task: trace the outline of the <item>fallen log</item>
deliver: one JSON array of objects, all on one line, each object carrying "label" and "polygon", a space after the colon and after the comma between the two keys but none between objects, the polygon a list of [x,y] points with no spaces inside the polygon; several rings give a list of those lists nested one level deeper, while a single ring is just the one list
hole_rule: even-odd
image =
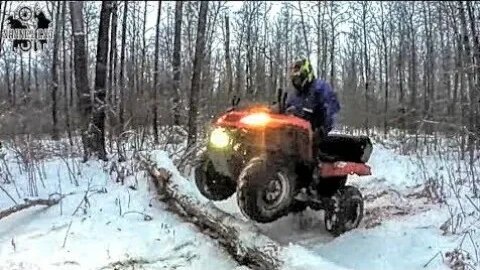
[{"label": "fallen log", "polygon": [[[172,211],[181,216],[186,221],[194,224],[204,233],[217,240],[240,265],[244,265],[252,269],[266,269],[270,270],[277,269],[344,269],[315,256],[300,246],[282,246],[262,233],[254,226],[242,220],[237,219],[231,215],[222,211],[214,206],[210,201],[203,201],[192,192],[193,184],[180,176],[174,168],[159,168],[157,164],[147,157],[137,153],[136,158],[140,164],[150,175],[160,199],[170,207]],[[298,256],[302,258],[295,262]]]},{"label": "fallen log", "polygon": [[4,218],[12,214],[31,207],[40,205],[44,205],[48,207],[59,203],[62,198],[63,200],[64,196],[61,196],[57,198],[39,199],[24,199],[24,203],[15,205],[5,210],[0,211],[0,219]]},{"label": "fallen log", "polygon": [[[253,269],[278,269],[282,263],[277,253],[281,250],[281,246],[272,240],[257,232],[252,228],[245,229],[240,227],[246,226],[229,214],[219,210],[192,197],[182,193],[178,188],[178,183],[172,182],[172,173],[164,168],[157,168],[155,164],[145,157],[138,155],[138,159],[151,176],[154,184],[161,199],[171,207],[173,211],[181,216],[185,220],[194,224],[203,231],[213,237],[234,257],[236,261]],[[240,231],[247,231],[254,234],[250,239],[241,239]]]}]

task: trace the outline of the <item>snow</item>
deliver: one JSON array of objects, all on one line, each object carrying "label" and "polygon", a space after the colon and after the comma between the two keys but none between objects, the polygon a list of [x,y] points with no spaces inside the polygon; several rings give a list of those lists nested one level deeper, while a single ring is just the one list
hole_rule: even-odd
[{"label": "snow", "polygon": [[[407,219],[402,221],[388,222],[378,227],[371,229],[359,229],[356,231],[345,234],[324,245],[311,245],[311,249],[316,253],[333,261],[354,269],[420,269],[424,265],[440,250],[450,248],[453,243],[447,238],[439,237],[441,233],[438,228],[431,227],[432,220],[432,213],[419,219]],[[441,261],[436,261],[423,269],[448,269],[446,266],[442,265]],[[345,258],[348,253],[348,259]]]},{"label": "snow", "polygon": [[[51,193],[60,191],[60,184],[63,193],[75,192],[63,199],[61,204],[46,208],[41,206],[15,213],[0,221],[0,269],[99,269],[117,261],[138,260],[145,260],[150,263],[144,265],[144,269],[157,269],[161,268],[172,269],[234,269],[238,264],[206,236],[197,231],[193,225],[182,222],[179,218],[165,210],[163,205],[155,200],[148,183],[146,175],[142,172],[133,173],[127,177],[125,186],[113,182],[116,174],[108,175],[109,164],[93,161],[84,164],[77,160],[79,187],[70,182],[66,163],[58,158],[44,161],[40,166],[45,168],[44,188],[38,181],[38,197],[45,198]],[[21,173],[13,162],[13,154],[9,153],[7,157],[21,196],[15,196],[16,201],[21,202],[21,198],[29,197],[27,173]],[[0,210],[14,204],[4,193],[0,192]],[[3,185],[11,195],[16,194],[13,184]],[[127,170],[135,170],[132,164],[124,164]],[[81,204],[86,194],[88,199],[87,207]],[[78,205],[82,205],[77,212],[73,214]]]},{"label": "snow", "polygon": [[[46,198],[53,193],[69,194],[59,204],[48,208],[41,206],[22,211],[0,220],[0,270],[31,269],[114,269],[114,262],[129,262],[147,269],[243,269],[213,240],[165,209],[164,205],[156,200],[147,175],[131,160],[124,163],[91,161],[84,163],[77,157],[61,158],[50,154],[43,159],[35,158],[36,154],[28,151],[21,157],[9,147],[4,153],[6,162],[0,161],[0,185],[16,202],[21,203],[24,198]],[[241,237],[246,243],[267,246],[272,240],[282,245],[280,257],[285,261],[284,270],[303,269],[392,269],[450,269],[447,253],[458,249],[471,255],[464,261],[471,265],[469,269],[479,269],[480,212],[475,209],[480,205],[480,198],[472,198],[471,181],[468,164],[459,162],[457,153],[434,152],[428,156],[423,150],[407,155],[399,154],[399,143],[394,140],[387,142],[376,140],[370,162],[373,174],[367,177],[350,176],[349,183],[360,188],[366,202],[365,217],[359,228],[337,237],[330,236],[324,229],[323,214],[309,209],[302,213],[289,215],[269,224],[257,224],[244,217],[237,206],[235,194],[226,201],[212,203],[201,195],[191,180],[182,176],[167,152],[159,150],[146,150],[158,165],[173,173],[173,181],[183,193],[188,194],[199,203],[213,205],[228,213],[222,221],[228,223],[235,219],[240,226]],[[0,189],[0,211],[15,203]],[[126,176],[124,185],[115,182],[123,169]],[[44,148],[52,147],[53,143],[41,140]],[[179,148],[170,143],[164,150]],[[126,264],[118,269],[131,269]],[[31,162],[26,165],[21,159]],[[152,142],[146,142],[147,149]],[[437,195],[436,190],[444,191]],[[7,179],[12,183],[4,183]]]},{"label": "snow", "polygon": [[[388,147],[381,144],[375,144],[370,161],[373,175],[366,177],[351,176],[348,183],[360,188],[366,201],[366,216],[358,229],[346,233],[336,238],[328,234],[324,228],[322,212],[316,212],[309,209],[302,214],[291,214],[269,224],[256,224],[260,231],[280,243],[304,247],[319,257],[349,269],[367,270],[386,269],[396,270],[405,269],[449,269],[441,255],[453,250],[461,244],[473,257],[471,264],[479,261],[476,251],[480,242],[480,232],[470,231],[473,241],[465,240],[466,228],[471,224],[475,228],[480,228],[480,213],[462,199],[462,206],[470,216],[463,217],[464,222],[460,226],[465,232],[444,235],[444,231],[439,228],[450,218],[448,207],[432,203],[423,197],[408,196],[416,192],[421,191],[427,179],[445,181],[454,170],[457,178],[464,177],[465,168],[459,170],[455,157],[419,156],[398,154],[393,147]],[[217,207],[232,214],[241,219],[245,219],[238,208],[234,195],[227,200],[215,203]],[[447,205],[458,209],[458,204],[451,191],[446,187]],[[470,269],[480,269],[479,264]],[[471,243],[475,241],[476,249]],[[463,193],[468,190],[463,187]]]}]

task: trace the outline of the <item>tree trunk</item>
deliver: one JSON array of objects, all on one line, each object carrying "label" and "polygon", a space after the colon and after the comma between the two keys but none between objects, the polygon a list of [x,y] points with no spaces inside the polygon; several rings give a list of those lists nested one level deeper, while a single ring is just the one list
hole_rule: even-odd
[{"label": "tree trunk", "polygon": [[[468,139],[469,161],[470,167],[473,172],[473,168],[475,161],[475,142],[476,138],[474,134],[475,134],[475,127],[476,123],[475,114],[476,103],[478,102],[476,94],[476,90],[474,87],[474,62],[472,57],[469,37],[467,28],[467,24],[464,6],[463,1],[458,1],[460,17],[463,39],[464,53],[464,57],[463,59],[467,66],[467,75],[469,94],[469,99],[470,103],[469,107],[468,128]],[[477,190],[475,173],[471,173],[473,176],[472,183],[474,196],[477,196]]]},{"label": "tree trunk", "polygon": [[[11,104],[13,104],[12,90],[10,80],[10,64],[6,57],[5,59],[4,57],[5,66],[6,82],[8,97],[8,102]],[[36,69],[35,70],[36,72]]]},{"label": "tree trunk", "polygon": [[12,103],[14,107],[16,104],[16,100],[17,78],[17,54],[15,54],[14,61],[13,72],[13,76],[12,99]]},{"label": "tree trunk", "polygon": [[246,88],[246,95],[250,98],[252,97],[253,91],[252,79],[253,77],[253,60],[252,29],[251,8],[252,2],[248,2],[247,4],[248,10],[246,17],[247,16],[247,22],[246,49],[246,64],[245,68]]},{"label": "tree trunk", "polygon": [[110,21],[110,15],[112,8],[112,1],[103,1],[101,9],[97,47],[95,79],[95,87],[92,120],[92,137],[94,149],[93,150],[99,159],[107,160],[105,148],[105,112],[106,102],[105,104],[106,88],[107,62],[108,52],[109,33]]},{"label": "tree trunk", "polygon": [[[333,13],[333,9],[334,1],[330,1],[331,9],[330,21],[331,31],[330,36],[331,34],[330,51],[330,82],[332,89],[336,89],[335,76],[335,38],[336,34],[335,31],[335,27]],[[367,126],[368,124],[368,119],[367,121]]]},{"label": "tree trunk", "polygon": [[228,86],[227,87],[227,91],[229,98],[232,93],[233,89],[233,81],[232,66],[230,52],[230,24],[228,15],[225,15],[225,59],[226,63],[227,81]]},{"label": "tree trunk", "polygon": [[[364,126],[368,136],[369,130],[369,91],[370,75],[369,58],[368,53],[369,55],[369,50],[367,46],[367,35],[366,31],[367,31],[366,27],[367,11],[367,3],[363,1],[362,5],[362,9],[363,41],[364,64],[364,72],[365,94],[365,108],[366,116]],[[333,59],[330,60],[333,61]]]},{"label": "tree trunk", "polygon": [[[58,47],[60,31],[60,23],[57,23],[55,29],[53,53],[52,68],[51,74],[52,78],[51,90],[52,106],[51,110],[52,114],[52,120],[53,124],[52,129],[52,140],[59,140],[58,128],[57,109],[57,101],[58,79],[57,63],[58,61]],[[56,20],[58,21],[60,17],[60,2],[57,2]]]},{"label": "tree trunk", "polygon": [[[130,39],[131,43],[129,44],[130,52],[130,57],[129,62],[127,66],[129,89],[127,93],[126,100],[128,105],[129,119],[134,120],[133,114],[134,98],[133,98],[136,93],[138,93],[137,84],[137,77],[138,77],[137,73],[138,69],[136,63],[136,53],[137,51],[136,42],[138,30],[137,27],[137,12],[138,2],[132,0],[132,8],[131,6],[132,12],[132,30]],[[136,125],[132,120],[132,126]]]},{"label": "tree trunk", "polygon": [[73,145],[70,122],[70,111],[68,99],[67,75],[67,65],[66,40],[65,36],[66,30],[66,2],[63,2],[62,7],[62,42],[63,62],[62,60],[63,68],[63,74],[62,74],[64,93],[64,103],[65,123],[68,137],[70,145],[70,146],[74,146]]},{"label": "tree trunk", "polygon": [[24,68],[23,53],[21,53],[20,56],[20,76],[22,91],[22,96],[21,100],[23,100],[23,102],[25,98],[26,88],[24,74]]},{"label": "tree trunk", "polygon": [[385,24],[385,19],[383,7],[383,2],[380,3],[381,7],[381,25],[381,33],[383,45],[384,62],[385,82],[385,88],[384,115],[384,134],[386,138],[388,131],[388,124],[387,120],[388,110],[389,79],[388,52]]},{"label": "tree trunk", "polygon": [[88,129],[89,119],[91,115],[91,103],[87,67],[87,52],[85,44],[86,40],[86,35],[84,29],[83,2],[79,1],[72,1],[70,4],[71,20],[74,43],[75,76],[75,83],[79,97],[77,101],[78,103],[78,113],[81,118],[82,140],[84,155],[84,161],[86,161],[91,154],[92,146],[90,136],[88,136]]},{"label": "tree trunk", "polygon": [[[74,81],[75,77],[74,66],[74,38],[71,38],[70,41],[71,46],[70,57],[70,66],[69,64],[70,72],[70,79],[69,77],[70,83],[69,103],[69,107],[72,108],[74,103],[74,97],[73,93],[74,89]],[[38,86],[36,68],[35,70],[35,81],[37,92],[38,90]],[[38,61],[36,56],[36,60],[35,64],[36,66]]]},{"label": "tree trunk", "polygon": [[326,79],[327,77],[327,63],[328,57],[327,53],[328,51],[327,46],[328,42],[327,35],[327,31],[324,29],[322,29],[322,49],[323,47],[322,56],[322,78]]},{"label": "tree trunk", "polygon": [[290,18],[288,10],[286,12],[286,18],[284,18],[285,22],[285,69],[285,77],[284,88],[286,88],[289,84],[289,80],[286,78],[289,78],[289,72],[291,63],[289,63],[290,59],[289,58],[290,38],[290,27],[289,29],[290,22]]},{"label": "tree trunk", "polygon": [[[31,72],[32,68],[31,63],[32,56],[31,55],[31,50],[29,51],[28,64],[28,72],[27,89],[27,94],[30,95],[31,89]],[[26,97],[29,98],[29,96]]]},{"label": "tree trunk", "polygon": [[196,143],[197,130],[197,126],[196,121],[198,109],[198,99],[200,88],[200,80],[202,71],[202,67],[204,58],[205,46],[205,35],[206,25],[208,6],[209,1],[201,1],[200,8],[198,25],[197,32],[197,38],[195,52],[195,56],[193,66],[193,73],[191,85],[190,100],[190,104],[188,122],[188,136],[187,147],[191,146]]},{"label": "tree trunk", "polygon": [[116,95],[116,77],[117,55],[117,44],[116,40],[117,36],[117,1],[113,1],[112,6],[112,17],[110,39],[109,64],[108,75],[107,84],[108,82],[107,90],[107,94],[106,101],[108,110],[106,115],[108,120],[107,121],[109,124],[109,140],[110,148],[112,148],[113,141],[113,137],[117,137],[115,123],[115,113]]},{"label": "tree trunk", "polygon": [[[3,39],[2,41],[3,34],[4,24],[6,12],[7,1],[6,0],[4,4],[3,2],[4,1],[0,1],[0,10],[2,13],[1,17],[0,32],[0,56],[2,51],[3,45]],[[2,2],[4,5],[2,11]]]},{"label": "tree trunk", "polygon": [[181,37],[182,17],[182,13],[183,1],[176,1],[175,10],[175,22],[174,45],[173,58],[172,62],[173,66],[173,82],[174,86],[173,101],[173,121],[174,125],[180,125],[180,116],[181,99],[180,82],[181,48]]},{"label": "tree trunk", "polygon": [[476,23],[479,21],[475,19],[474,9],[473,11],[472,5],[470,1],[466,1],[466,5],[470,23],[470,28],[472,35],[474,50],[474,55],[476,62],[475,68],[476,74],[476,88],[471,90],[474,92],[471,103],[475,110],[475,114],[473,117],[475,120],[475,127],[476,125],[475,131],[477,143],[477,147],[480,140],[478,140],[478,136],[480,136],[480,123],[478,115],[479,113],[480,107],[478,98],[480,97],[480,42],[478,34],[476,27]]},{"label": "tree trunk", "polygon": [[415,27],[413,21],[414,14],[415,8],[415,2],[411,2],[412,8],[412,12],[410,16],[410,36],[411,46],[410,50],[411,54],[410,70],[409,81],[409,86],[411,93],[410,106],[412,111],[413,111],[411,120],[414,122],[409,126],[416,130],[417,112],[416,102],[417,96],[417,81],[416,83],[417,73],[416,46],[415,31]]},{"label": "tree trunk", "polygon": [[152,88],[153,90],[153,122],[152,124],[153,128],[155,145],[159,143],[158,136],[159,136],[158,125],[158,97],[157,99],[159,88],[159,63],[158,65],[159,59],[159,49],[160,29],[161,7],[161,1],[158,4],[158,9],[156,25],[155,43],[154,62],[154,84]]},{"label": "tree trunk", "polygon": [[238,43],[236,59],[236,70],[235,81],[236,79],[235,86],[235,96],[237,96],[237,97],[241,96],[241,78],[242,74],[241,70],[242,68],[242,64],[241,55],[243,42],[244,32],[244,24],[242,24],[242,25],[239,35],[240,33],[240,39]]},{"label": "tree trunk", "polygon": [[124,8],[122,24],[122,32],[121,45],[120,68],[120,86],[119,109],[119,125],[117,134],[120,134],[123,130],[125,123],[124,117],[125,99],[125,90],[126,86],[125,81],[125,76],[124,72],[125,68],[125,64],[126,42],[126,31],[127,21],[128,5],[128,1],[124,1]]},{"label": "tree trunk", "polygon": [[[452,25],[454,33],[454,46],[456,47],[455,54],[455,69],[454,82],[453,95],[450,105],[449,103],[450,110],[449,110],[452,115],[457,116],[457,110],[456,110],[458,98],[458,92],[461,82],[462,84],[463,79],[462,52],[462,47],[461,36],[458,29],[456,17],[452,15]],[[463,103],[460,107],[460,111],[462,114],[463,108],[462,110]]]},{"label": "tree trunk", "polygon": [[325,60],[324,61],[323,56],[321,53],[323,45],[323,41],[325,37],[323,36],[324,32],[324,23],[325,11],[326,9],[324,5],[323,12],[322,11],[322,5],[323,1],[317,1],[317,23],[316,27],[317,41],[316,39],[317,45],[317,77],[324,79],[326,79],[323,70],[323,63]]},{"label": "tree trunk", "polygon": [[117,17],[118,19],[117,10],[118,10],[117,5],[117,1],[113,1],[112,12],[111,32],[110,45],[110,52],[109,56],[110,64],[108,80],[108,98],[107,98],[109,106],[116,104],[116,77],[117,55]]},{"label": "tree trunk", "polygon": [[144,3],[143,23],[142,35],[143,39],[142,48],[141,69],[140,83],[138,83],[138,84],[140,88],[140,94],[142,94],[145,90],[145,85],[144,80],[145,82],[145,75],[144,77],[145,72],[145,68],[146,48],[146,31],[147,7],[148,3],[146,0]]},{"label": "tree trunk", "polygon": [[310,54],[310,48],[308,40],[309,40],[307,33],[306,28],[303,11],[302,6],[302,5],[301,1],[297,1],[300,13],[301,22],[303,35],[304,37],[305,44],[307,52],[307,59],[309,59],[311,55]]}]

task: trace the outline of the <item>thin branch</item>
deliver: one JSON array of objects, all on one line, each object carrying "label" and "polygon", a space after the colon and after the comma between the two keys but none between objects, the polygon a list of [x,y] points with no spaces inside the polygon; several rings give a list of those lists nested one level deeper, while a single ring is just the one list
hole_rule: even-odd
[{"label": "thin branch", "polygon": [[24,199],[25,203],[21,204],[18,204],[5,210],[0,211],[0,219],[2,219],[12,214],[31,207],[35,206],[44,205],[48,207],[52,206],[59,203],[61,199],[62,199],[66,196],[63,195],[58,198],[40,199],[34,199],[32,200],[28,199]]}]

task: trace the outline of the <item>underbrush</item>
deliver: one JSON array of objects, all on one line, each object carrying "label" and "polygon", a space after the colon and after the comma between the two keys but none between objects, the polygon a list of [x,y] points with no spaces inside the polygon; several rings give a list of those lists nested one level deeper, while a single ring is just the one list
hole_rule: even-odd
[{"label": "underbrush", "polygon": [[[408,134],[399,130],[390,130],[387,136],[384,136],[383,131],[373,132],[370,135],[374,144],[391,150],[400,155],[408,157],[413,165],[414,174],[410,176],[420,183],[416,189],[416,193],[411,195],[417,197],[423,197],[429,202],[448,212],[448,217],[442,224],[436,224],[443,235],[453,237],[458,244],[455,249],[444,251],[439,251],[439,256],[451,269],[480,269],[480,185],[479,176],[480,162],[478,158],[478,152],[467,153],[463,150],[464,142],[461,136],[450,136],[439,134],[428,135],[424,134]],[[365,131],[348,131],[357,135],[366,135]],[[340,133],[346,130],[342,129]]]},{"label": "underbrush", "polygon": [[[437,135],[409,135],[397,130],[391,130],[386,138],[381,131],[369,132],[375,147],[383,147],[395,152],[401,157],[407,158],[414,167],[412,176],[419,184],[415,187],[416,193],[409,195],[423,198],[430,203],[436,205],[448,214],[448,218],[441,223],[436,225],[443,235],[457,239],[458,246],[451,250],[440,250],[435,259],[440,258],[453,269],[478,269],[480,262],[480,204],[478,172],[480,165],[477,158],[472,159],[460,151],[462,142],[460,138]],[[72,137],[73,146],[66,137],[56,141],[34,138],[30,136],[19,136],[14,139],[2,141],[2,149],[0,155],[0,193],[4,194],[12,204],[16,204],[26,197],[38,197],[49,186],[55,185],[58,193],[62,194],[62,180],[68,180],[71,185],[78,186],[86,180],[83,168],[81,140],[79,136]],[[130,160],[135,153],[142,151],[162,150],[167,152],[180,172],[186,176],[190,175],[196,159],[204,145],[200,135],[196,145],[187,150],[186,143],[187,133],[184,128],[176,126],[165,126],[160,128],[160,136],[157,144],[152,135],[151,130],[145,129],[124,132],[119,139],[106,141],[109,162],[102,162],[103,170],[110,177],[105,181],[111,181],[126,185],[133,190],[139,185],[136,172],[140,170]],[[331,133],[339,133],[357,135],[367,135],[363,130],[340,129]],[[52,177],[50,168],[46,168],[46,161],[56,161],[57,177]],[[81,207],[86,207],[88,200],[87,195]],[[62,175],[57,174],[62,169],[68,173]],[[125,181],[129,178],[134,180]],[[14,188],[4,188],[9,186]]]}]

